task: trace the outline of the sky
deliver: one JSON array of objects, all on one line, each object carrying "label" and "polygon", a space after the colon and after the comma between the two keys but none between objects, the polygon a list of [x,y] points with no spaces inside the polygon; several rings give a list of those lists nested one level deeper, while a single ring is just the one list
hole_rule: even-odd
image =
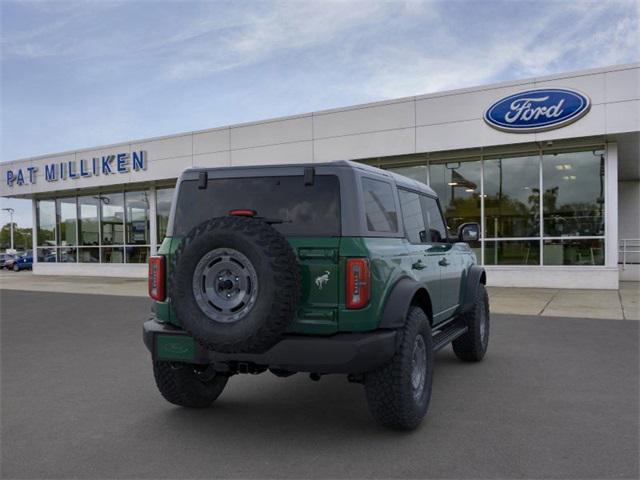
[{"label": "sky", "polygon": [[[455,1],[179,1],[18,1],[0,1],[1,30],[0,95],[0,162],[50,153],[362,103],[640,60],[640,0],[614,1]],[[30,202],[2,199],[2,207],[14,207],[19,225],[31,225]],[[0,225],[8,221],[8,213],[0,210]]]}]

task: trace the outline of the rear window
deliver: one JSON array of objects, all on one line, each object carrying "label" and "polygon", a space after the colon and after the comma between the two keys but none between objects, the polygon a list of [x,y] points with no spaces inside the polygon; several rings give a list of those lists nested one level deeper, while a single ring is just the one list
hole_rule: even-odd
[{"label": "rear window", "polygon": [[173,231],[173,236],[184,236],[196,225],[215,217],[227,216],[230,210],[239,209],[250,209],[257,212],[257,216],[282,221],[272,226],[286,236],[340,236],[340,208],[339,179],[333,175],[316,175],[313,185],[305,185],[303,176],[209,179],[206,189],[198,189],[197,179],[181,182],[177,203]]}]

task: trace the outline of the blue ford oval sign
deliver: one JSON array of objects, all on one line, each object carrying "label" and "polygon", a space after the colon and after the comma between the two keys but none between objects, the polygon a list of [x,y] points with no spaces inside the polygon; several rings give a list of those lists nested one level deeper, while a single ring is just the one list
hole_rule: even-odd
[{"label": "blue ford oval sign", "polygon": [[590,107],[590,99],[585,95],[574,90],[564,89],[535,89],[521,92],[504,98],[496,102],[487,109],[484,115],[485,121],[492,127],[503,131],[528,133],[558,128],[577,120],[587,113]]}]

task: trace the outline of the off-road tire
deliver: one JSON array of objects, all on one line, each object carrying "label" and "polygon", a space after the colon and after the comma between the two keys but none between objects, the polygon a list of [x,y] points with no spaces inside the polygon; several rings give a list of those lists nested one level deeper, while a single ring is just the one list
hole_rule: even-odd
[{"label": "off-road tire", "polygon": [[[416,306],[412,306],[409,311],[404,328],[397,333],[401,336],[398,349],[390,362],[376,371],[365,374],[365,391],[370,412],[377,422],[387,427],[399,430],[408,430],[415,429],[421,422],[427,412],[431,395],[433,371],[433,346],[431,330],[428,318],[424,311]],[[422,394],[418,399],[415,398],[412,383],[413,352],[417,336],[422,336],[426,352],[426,372]]]},{"label": "off-road tire", "polygon": [[228,380],[227,376],[216,375],[212,378],[204,380],[198,374],[195,369],[200,367],[188,364],[155,361],[153,365],[155,381],[158,388],[163,397],[169,402],[176,405],[191,408],[208,408],[219,396],[225,387]]},{"label": "off-road tire", "polygon": [[[490,319],[489,298],[484,284],[479,284],[475,302],[471,310],[461,316],[461,322],[469,328],[467,332],[452,342],[453,350],[459,359],[468,362],[477,362],[483,359],[487,351],[490,331]],[[482,325],[484,321],[484,333]]]},{"label": "off-road tire", "polygon": [[[193,228],[182,241],[173,256],[169,282],[169,290],[173,307],[185,330],[207,349],[227,353],[261,353],[277,343],[295,316],[300,295],[300,274],[296,256],[285,237],[264,221],[248,217],[231,216],[211,219]],[[236,321],[228,323],[216,321],[205,314],[198,305],[194,295],[192,285],[195,268],[203,256],[215,249],[224,247],[235,249],[247,257],[255,269],[258,281],[258,295],[249,313]]]}]

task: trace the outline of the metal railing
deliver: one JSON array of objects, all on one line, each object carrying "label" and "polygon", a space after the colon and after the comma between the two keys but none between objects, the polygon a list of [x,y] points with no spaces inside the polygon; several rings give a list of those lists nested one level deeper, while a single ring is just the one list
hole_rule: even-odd
[{"label": "metal railing", "polygon": [[636,264],[640,263],[640,241],[639,237],[634,239],[619,239],[619,264],[621,264],[624,270],[627,264]]}]

